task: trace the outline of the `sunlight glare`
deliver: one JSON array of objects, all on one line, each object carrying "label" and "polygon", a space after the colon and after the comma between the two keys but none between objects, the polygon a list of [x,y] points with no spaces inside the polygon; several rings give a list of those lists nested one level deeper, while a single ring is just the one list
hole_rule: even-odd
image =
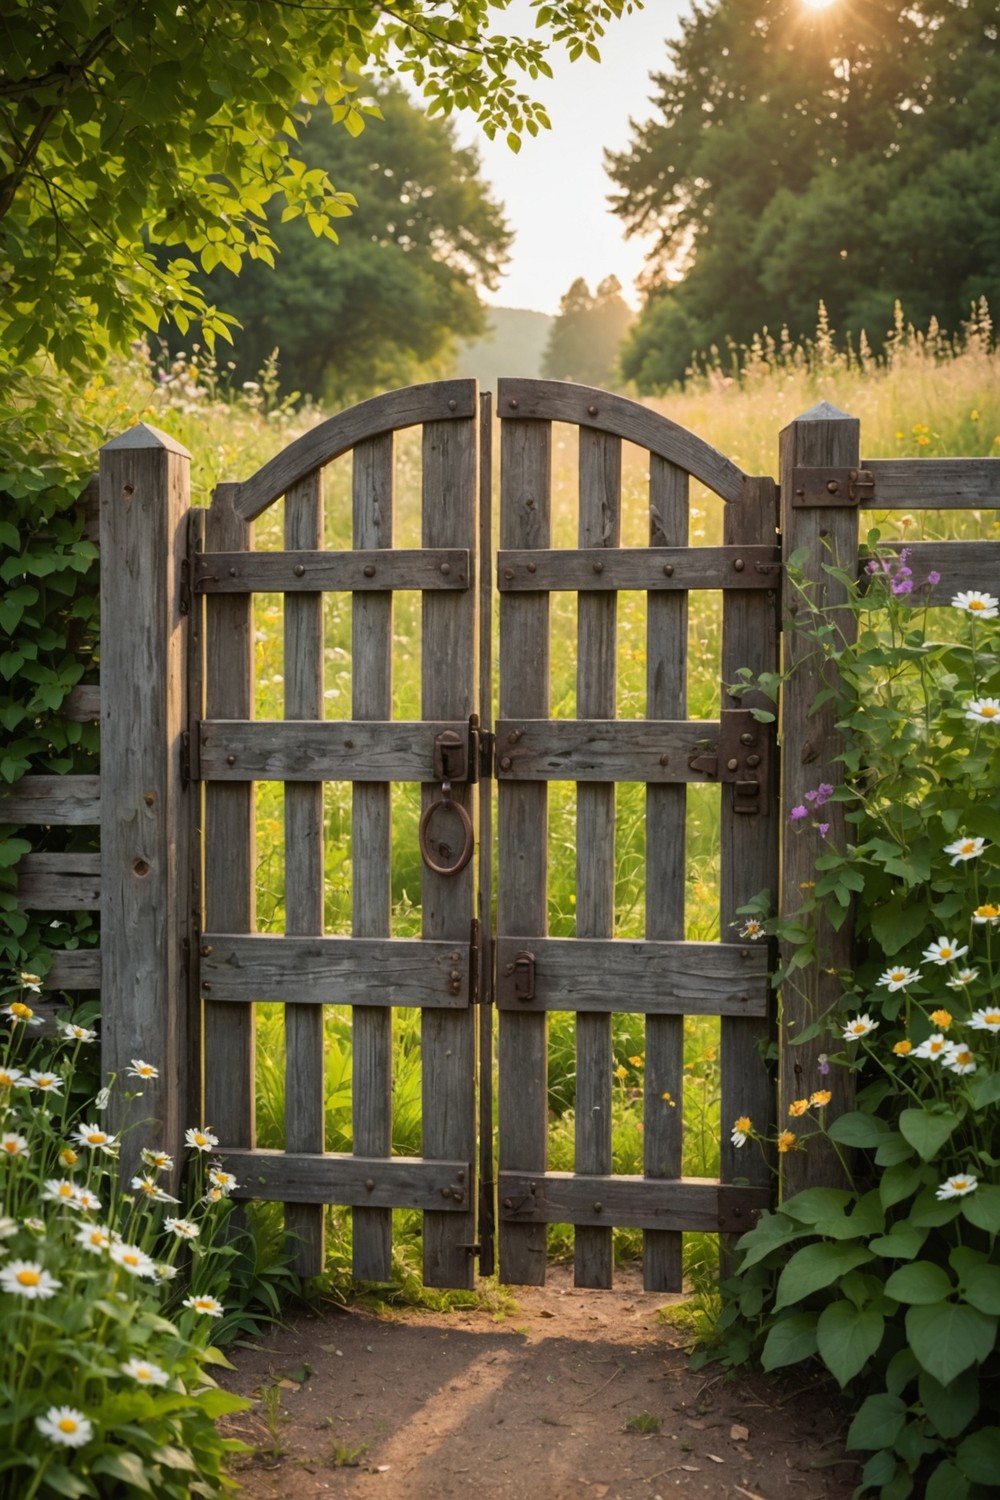
[{"label": "sunlight glare", "polygon": [[820,10],[828,8],[831,4],[835,3],[835,0],[802,0],[802,2],[808,9],[815,10]]}]

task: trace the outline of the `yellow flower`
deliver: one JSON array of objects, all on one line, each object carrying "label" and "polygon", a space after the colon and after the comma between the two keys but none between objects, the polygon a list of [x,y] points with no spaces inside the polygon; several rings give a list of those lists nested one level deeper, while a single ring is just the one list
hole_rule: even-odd
[{"label": "yellow flower", "polygon": [[666,1090],[661,1096],[662,1100],[668,1104],[668,1105],[673,1108],[677,1106],[670,1092]]},{"label": "yellow flower", "polygon": [[813,1093],[810,1097],[809,1102],[811,1106],[820,1107],[824,1107],[830,1103],[833,1094],[828,1090],[821,1090]]},{"label": "yellow flower", "polygon": [[904,1039],[894,1043],[892,1050],[894,1054],[904,1056],[912,1050],[913,1044],[911,1041]]},{"label": "yellow flower", "polygon": [[788,1110],[789,1115],[793,1117],[798,1117],[804,1115],[809,1107],[809,1098],[803,1098],[798,1100],[793,1101]]},{"label": "yellow flower", "polygon": [[926,435],[920,434],[916,439],[917,444],[924,446],[929,444],[930,440]]},{"label": "yellow flower", "polygon": [[797,1148],[797,1139],[794,1133],[790,1131],[784,1131],[779,1135],[777,1143],[778,1151],[783,1154],[788,1152]]},{"label": "yellow flower", "polygon": [[637,1055],[629,1058],[628,1061],[632,1066],[638,1068],[643,1066],[644,1060],[643,1056]]},{"label": "yellow flower", "polygon": [[65,1167],[73,1167],[78,1161],[78,1155],[71,1147],[65,1146],[59,1153],[59,1160]]},{"label": "yellow flower", "polygon": [[947,1010],[939,1009],[931,1013],[930,1018],[941,1031],[947,1030],[953,1024],[953,1017]]},{"label": "yellow flower", "polygon": [[975,422],[980,420],[980,414],[977,409],[973,409],[970,413],[970,420]]},{"label": "yellow flower", "polygon": [[619,1065],[614,1071],[614,1076],[623,1081],[627,1076],[628,1069],[623,1065]]}]

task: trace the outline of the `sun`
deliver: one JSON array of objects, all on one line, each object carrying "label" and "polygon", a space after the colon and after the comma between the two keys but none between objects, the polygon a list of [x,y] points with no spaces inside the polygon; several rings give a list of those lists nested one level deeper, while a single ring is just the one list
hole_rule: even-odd
[{"label": "sun", "polygon": [[831,4],[835,3],[835,0],[801,0],[807,9],[816,10],[822,10],[828,8]]}]

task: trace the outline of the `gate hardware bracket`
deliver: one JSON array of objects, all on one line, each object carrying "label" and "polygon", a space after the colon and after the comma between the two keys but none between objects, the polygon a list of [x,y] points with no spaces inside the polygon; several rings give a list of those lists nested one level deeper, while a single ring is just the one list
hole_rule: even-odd
[{"label": "gate hardware bracket", "polygon": [[535,955],[528,951],[517,952],[514,961],[505,967],[504,976],[512,980],[511,990],[515,999],[526,1003],[535,999]]},{"label": "gate hardware bracket", "polygon": [[435,736],[433,747],[433,772],[435,781],[453,783],[465,783],[469,778],[469,745],[456,731],[446,730]]},{"label": "gate hardware bracket", "polygon": [[716,751],[702,751],[688,759],[689,769],[705,774],[733,786],[733,812],[741,814],[754,814],[766,811],[770,772],[771,748],[768,727],[755,720],[751,711],[744,709],[725,709],[721,712],[719,743]]},{"label": "gate hardware bracket", "polygon": [[871,471],[854,468],[818,467],[802,467],[793,469],[793,483],[792,508],[875,505],[875,479]]}]

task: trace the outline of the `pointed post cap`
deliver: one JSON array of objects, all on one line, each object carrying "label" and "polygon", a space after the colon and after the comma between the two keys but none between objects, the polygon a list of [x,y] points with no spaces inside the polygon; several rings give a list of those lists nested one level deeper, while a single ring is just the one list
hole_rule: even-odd
[{"label": "pointed post cap", "polygon": [[128,450],[141,450],[160,449],[190,459],[191,455],[188,449],[175,438],[148,424],[141,422],[135,424],[102,446],[100,453],[120,452]]}]

